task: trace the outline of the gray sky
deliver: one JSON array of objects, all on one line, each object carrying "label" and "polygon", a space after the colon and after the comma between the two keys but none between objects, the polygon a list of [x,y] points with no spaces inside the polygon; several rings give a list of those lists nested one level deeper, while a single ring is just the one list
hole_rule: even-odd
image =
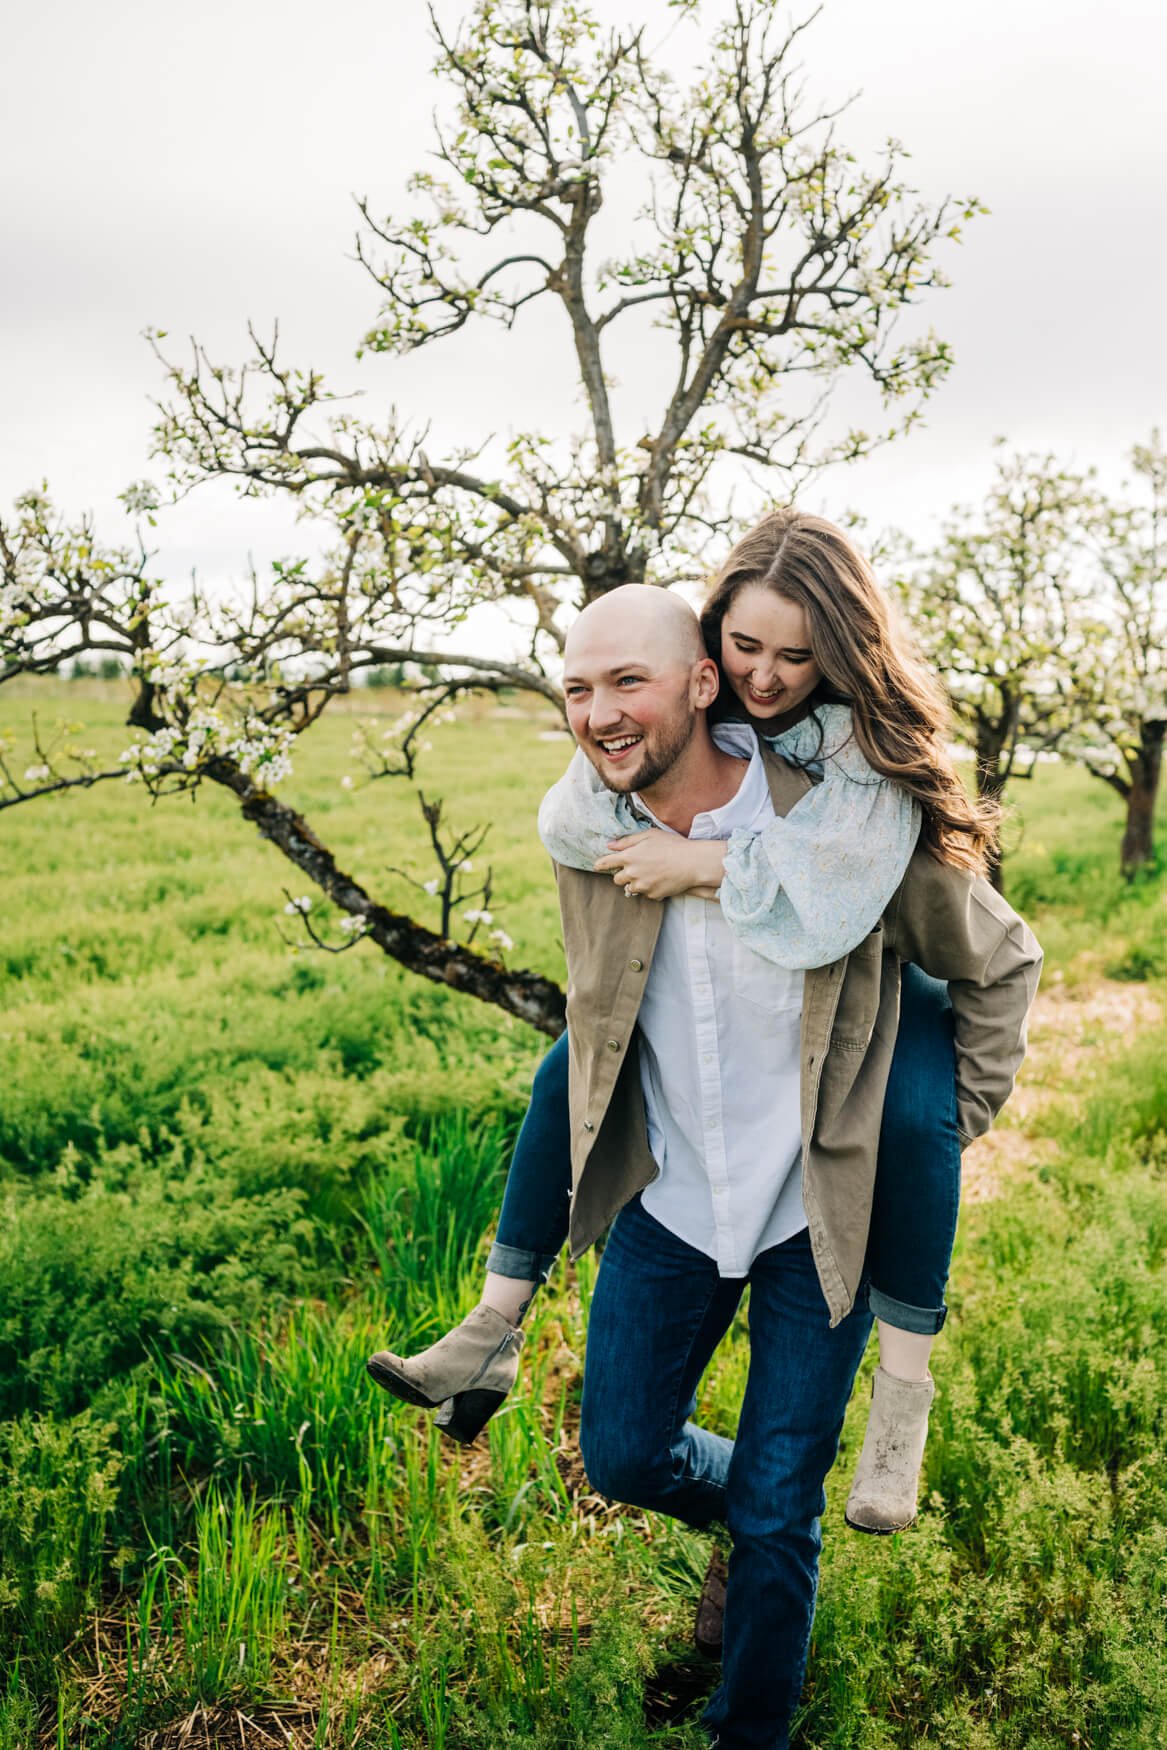
[{"label": "gray sky", "polygon": [[[354,193],[368,194],[376,210],[403,209],[405,176],[424,164],[436,87],[424,9],[413,0],[338,0],[327,10],[303,0],[205,0],[197,7],[128,1],[43,0],[8,14],[5,93],[0,125],[0,204],[5,267],[0,280],[0,504],[43,476],[63,509],[93,509],[110,537],[125,532],[114,497],[130,480],[162,472],[146,455],[159,370],[140,334],[146,324],[201,338],[224,363],[242,357],[248,316],[264,328],[278,315],[289,359],[323,368],[336,388],[362,388],[370,416],[392,403],[459,436],[571,421],[563,383],[540,365],[559,356],[554,310],[529,325],[523,345],[500,338],[478,351],[354,363],[354,348],[376,312],[375,289],[353,263]],[[865,156],[891,133],[905,142],[923,195],[978,194],[992,209],[944,261],[955,287],[930,299],[926,315],[956,348],[957,366],[917,434],[868,462],[821,477],[803,502],[830,515],[848,506],[921,532],[956,498],[976,498],[989,478],[994,437],[1058,452],[1118,480],[1125,451],[1167,413],[1167,344],[1163,338],[1167,140],[1160,81],[1167,58],[1167,11],[1146,0],[984,0],[945,7],[935,0],[831,0],[803,42],[809,89],[829,102],[862,89],[839,134]],[[217,488],[166,514],[157,535],[168,571],[226,578],[298,544],[284,508],[237,502]],[[681,56],[699,39],[659,0],[603,1],[603,15],[637,14]],[[640,386],[634,356],[623,362],[624,392],[633,402]]]}]

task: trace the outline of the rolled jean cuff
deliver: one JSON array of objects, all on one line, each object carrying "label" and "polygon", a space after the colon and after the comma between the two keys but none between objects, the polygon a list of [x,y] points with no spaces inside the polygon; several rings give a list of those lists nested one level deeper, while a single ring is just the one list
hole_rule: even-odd
[{"label": "rolled jean cuff", "polygon": [[486,1264],[487,1271],[512,1279],[546,1283],[558,1253],[539,1253],[501,1244],[496,1241],[491,1245]]},{"label": "rolled jean cuff", "polygon": [[933,1336],[939,1333],[947,1318],[947,1307],[942,1305],[938,1308],[920,1308],[894,1299],[884,1294],[872,1285],[868,1287],[868,1306],[873,1317],[908,1333]]}]

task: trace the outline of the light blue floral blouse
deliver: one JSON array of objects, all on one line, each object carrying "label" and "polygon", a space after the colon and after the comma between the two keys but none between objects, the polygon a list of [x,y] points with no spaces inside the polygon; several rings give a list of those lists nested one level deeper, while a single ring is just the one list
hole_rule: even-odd
[{"label": "light blue floral blouse", "polygon": [[[789,970],[803,970],[829,964],[851,950],[874,928],[901,881],[919,835],[921,819],[919,804],[901,787],[872,770],[853,737],[850,708],[827,703],[782,733],[764,739],[777,753],[822,779],[783,817],[775,818],[760,834],[736,830],[728,841],[720,901],[725,917],[738,938],[768,960]],[[556,862],[587,870],[609,852],[609,840],[646,829],[630,798],[607,790],[584,754],[577,750],[565,775],[548,791],[539,810],[538,829],[543,843]]]}]

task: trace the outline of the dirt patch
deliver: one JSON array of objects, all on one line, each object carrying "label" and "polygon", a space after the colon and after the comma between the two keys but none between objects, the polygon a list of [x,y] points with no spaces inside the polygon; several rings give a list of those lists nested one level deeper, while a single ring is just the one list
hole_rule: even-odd
[{"label": "dirt patch", "polygon": [[1033,1131],[1053,1103],[1080,1105],[1088,1095],[1100,1067],[1135,1042],[1140,1032],[1163,1021],[1163,1007],[1158,997],[1143,985],[1104,979],[1079,987],[1066,987],[1055,972],[1048,987],[1040,992],[1030,1014],[1028,1051],[1015,1090],[996,1128],[965,1151],[962,1195],[965,1202],[979,1202],[999,1196],[1025,1171],[1056,1154],[1056,1143]]}]

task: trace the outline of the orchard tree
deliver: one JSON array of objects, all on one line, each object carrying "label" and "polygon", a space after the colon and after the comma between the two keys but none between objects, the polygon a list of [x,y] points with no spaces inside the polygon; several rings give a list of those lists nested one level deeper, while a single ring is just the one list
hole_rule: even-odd
[{"label": "orchard tree", "polygon": [[1010,780],[1030,777],[1041,754],[1057,751],[1089,722],[1099,700],[1099,609],[1087,585],[1087,543],[1097,523],[1098,499],[1088,475],[1060,467],[1051,455],[1003,457],[982,505],[956,507],[945,520],[933,550],[923,555],[906,548],[896,588],[923,650],[945,680],[958,725],[966,732],[973,751],[977,795],[998,802]]},{"label": "orchard tree", "polygon": [[[6,532],[0,634],[4,678],[93,647],[127,658],[136,688],[129,770],[153,790],[216,782],[235,792],[244,813],[380,947],[414,970],[476,994],[554,1033],[563,1023],[559,990],[384,908],[340,870],[309,824],[270,794],[298,734],[365,674],[403,664],[429,710],[472,687],[524,686],[557,701],[552,673],[571,613],[602,592],[630,581],[671,585],[703,577],[747,522],[733,501],[749,481],[756,509],[789,499],[815,468],[862,456],[910,427],[952,363],[949,348],[928,329],[902,330],[899,319],[945,279],[936,258],[979,207],[974,199],[922,204],[904,178],[904,150],[893,140],[880,163],[862,166],[837,137],[837,115],[807,102],[799,61],[804,30],[775,0],[740,0],[702,34],[698,3],[673,4],[693,43],[694,78],[677,82],[635,24],[607,31],[575,0],[479,0],[453,29],[431,13],[443,94],[433,165],[411,179],[412,212],[383,218],[362,201],[358,256],[376,291],[377,311],[361,350],[400,356],[425,350],[458,371],[483,324],[513,330],[516,349],[536,302],[559,312],[565,385],[574,380],[582,423],[500,440],[483,431],[440,453],[424,427],[397,412],[366,421],[254,331],[240,367],[215,362],[196,344],[183,362],[153,333],[169,382],[154,436],[175,495],[227,478],[246,496],[286,495],[323,534],[324,561],[285,561],[237,603],[175,598],[148,575],[144,555],[98,552],[88,530],[66,527],[41,496],[29,496]],[[512,664],[449,654],[449,639],[479,603],[503,604],[526,631],[528,657]],[[101,779],[72,748],[11,775],[2,802]],[[612,387],[621,362],[645,355],[661,384],[650,419]],[[847,427],[830,419],[830,394],[843,381],[865,384],[874,417]],[[153,489],[134,488],[126,500],[146,517],[159,508]]]},{"label": "orchard tree", "polygon": [[1158,429],[1147,444],[1134,447],[1131,460],[1143,498],[1102,505],[1096,534],[1100,627],[1095,658],[1100,677],[1098,707],[1069,750],[1093,773],[1121,795],[1127,811],[1120,855],[1122,872],[1129,877],[1154,862],[1153,827],[1167,733],[1167,458]]}]

